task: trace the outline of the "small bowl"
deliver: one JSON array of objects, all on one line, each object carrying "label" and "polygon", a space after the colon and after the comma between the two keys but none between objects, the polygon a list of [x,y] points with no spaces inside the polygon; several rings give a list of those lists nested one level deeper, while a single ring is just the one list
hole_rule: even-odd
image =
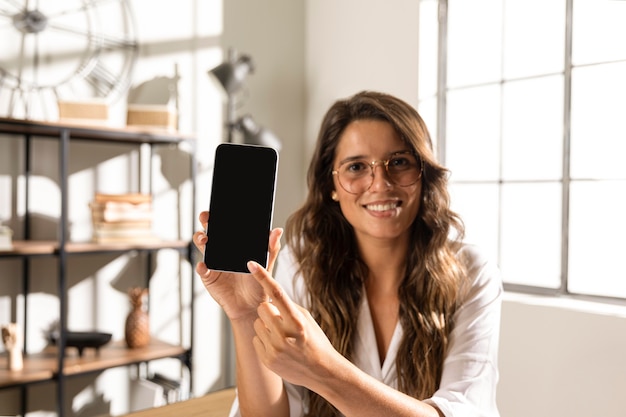
[{"label": "small bowl", "polygon": [[[82,356],[84,348],[95,348],[97,351],[102,346],[108,343],[112,337],[112,333],[94,332],[82,332],[66,331],[66,347],[76,347],[78,350],[79,356]],[[59,333],[55,331],[50,333],[50,339],[53,344],[57,344],[59,337]]]}]

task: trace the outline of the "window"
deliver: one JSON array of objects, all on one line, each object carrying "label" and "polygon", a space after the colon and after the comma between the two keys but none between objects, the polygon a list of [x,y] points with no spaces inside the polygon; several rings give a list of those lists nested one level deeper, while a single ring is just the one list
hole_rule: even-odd
[{"label": "window", "polygon": [[626,0],[420,0],[420,111],[436,141],[440,160],[451,170],[450,185],[453,209],[465,220],[467,240],[478,244],[499,263],[507,289],[543,293],[580,295],[621,300],[626,299],[626,268],[622,265],[626,252],[626,24]]}]

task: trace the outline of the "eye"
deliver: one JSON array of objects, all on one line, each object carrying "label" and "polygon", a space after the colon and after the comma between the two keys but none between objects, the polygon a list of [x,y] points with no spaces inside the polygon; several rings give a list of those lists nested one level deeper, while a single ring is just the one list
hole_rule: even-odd
[{"label": "eye", "polygon": [[410,155],[399,155],[393,157],[389,160],[388,167],[389,169],[397,171],[401,171],[411,169],[416,166],[416,161],[414,157]]},{"label": "eye", "polygon": [[369,165],[365,161],[360,160],[356,161],[347,162],[342,169],[344,173],[355,176],[363,175],[369,173]]}]

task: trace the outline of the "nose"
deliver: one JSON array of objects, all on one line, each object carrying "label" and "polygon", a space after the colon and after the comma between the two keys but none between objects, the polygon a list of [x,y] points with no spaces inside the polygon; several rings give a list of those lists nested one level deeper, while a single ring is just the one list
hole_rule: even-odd
[{"label": "nose", "polygon": [[[372,182],[369,188],[375,190],[380,189],[384,190],[390,188],[392,184],[387,171],[385,161],[373,161],[370,165],[371,170]],[[377,175],[376,167],[381,167]]]}]

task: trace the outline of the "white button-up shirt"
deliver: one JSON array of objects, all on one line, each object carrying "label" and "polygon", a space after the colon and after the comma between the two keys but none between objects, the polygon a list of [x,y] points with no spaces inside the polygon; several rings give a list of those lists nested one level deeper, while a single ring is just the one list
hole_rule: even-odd
[{"label": "white button-up shirt", "polygon": [[[441,382],[438,390],[426,402],[439,408],[446,417],[499,417],[496,401],[496,385],[498,380],[497,357],[499,336],[502,284],[498,267],[479,253],[475,246],[465,245],[458,254],[466,264],[471,286],[454,317],[454,328],[450,336],[449,348],[445,358]],[[389,386],[396,388],[398,383],[395,361],[403,334],[401,324],[397,324],[384,361],[381,367],[374,328],[367,297],[363,297],[358,319],[358,332],[355,347],[354,364],[364,372]],[[301,276],[295,278],[295,262],[289,249],[284,247],[279,256],[275,276],[289,297],[307,309],[306,292]],[[303,417],[306,390],[302,387],[285,382],[290,406],[290,417]],[[230,416],[239,416],[237,399],[235,399]]]}]

